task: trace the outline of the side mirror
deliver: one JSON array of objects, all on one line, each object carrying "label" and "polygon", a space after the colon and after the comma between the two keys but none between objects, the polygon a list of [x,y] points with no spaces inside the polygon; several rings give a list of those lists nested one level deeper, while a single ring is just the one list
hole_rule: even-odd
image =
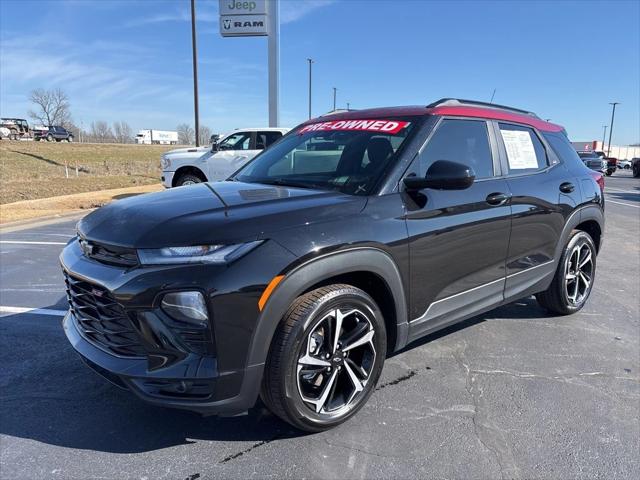
[{"label": "side mirror", "polygon": [[211,151],[214,152],[218,151],[218,145],[217,141],[213,141],[211,144]]},{"label": "side mirror", "polygon": [[415,191],[427,188],[445,190],[460,190],[465,189],[471,186],[475,179],[475,173],[472,168],[460,163],[444,160],[438,160],[430,166],[424,178],[413,176],[404,177],[404,182],[405,186],[408,191]]}]

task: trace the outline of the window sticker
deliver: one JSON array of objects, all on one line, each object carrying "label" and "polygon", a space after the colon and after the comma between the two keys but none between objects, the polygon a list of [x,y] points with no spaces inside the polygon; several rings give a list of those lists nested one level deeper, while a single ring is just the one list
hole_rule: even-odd
[{"label": "window sticker", "polygon": [[298,134],[302,134],[314,131],[369,131],[390,134],[396,134],[404,128],[408,126],[411,122],[401,121],[380,120],[372,119],[364,120],[341,120],[316,123],[304,126],[299,130]]},{"label": "window sticker", "polygon": [[510,170],[529,169],[538,169],[538,163],[533,143],[529,132],[516,130],[504,130],[500,130],[504,142],[507,154],[509,166]]}]

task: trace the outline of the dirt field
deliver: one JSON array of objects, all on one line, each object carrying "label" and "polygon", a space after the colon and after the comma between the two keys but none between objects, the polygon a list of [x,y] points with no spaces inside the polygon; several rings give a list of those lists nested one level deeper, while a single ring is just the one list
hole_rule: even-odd
[{"label": "dirt field", "polygon": [[[165,151],[175,148],[175,146],[59,143],[0,141],[0,204],[92,191],[156,184],[160,182],[160,155]],[[69,178],[65,175],[65,162],[68,170]]]}]

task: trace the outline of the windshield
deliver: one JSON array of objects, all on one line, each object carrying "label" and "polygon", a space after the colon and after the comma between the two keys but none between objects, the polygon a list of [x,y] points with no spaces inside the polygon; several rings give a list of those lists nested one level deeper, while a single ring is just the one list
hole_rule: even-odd
[{"label": "windshield", "polygon": [[233,179],[244,182],[292,186],[330,190],[356,195],[367,195],[372,192],[378,181],[398,157],[403,146],[414,129],[419,118],[415,117],[356,120],[337,120],[304,125],[265,151],[236,174]]}]

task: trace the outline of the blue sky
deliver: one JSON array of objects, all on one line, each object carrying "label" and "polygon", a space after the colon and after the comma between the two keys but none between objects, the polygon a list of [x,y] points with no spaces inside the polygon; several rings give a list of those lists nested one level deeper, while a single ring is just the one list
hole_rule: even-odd
[{"label": "blue sky", "polygon": [[[498,1],[490,2],[351,0],[282,0],[281,5],[281,124],[291,127],[307,118],[307,57],[315,58],[313,114],[320,114],[332,109],[332,87],[338,87],[338,107],[364,108],[385,105],[425,104],[442,97],[459,97],[488,101],[496,88],[495,102],[526,108],[565,126],[573,140],[602,139],[602,126],[610,122],[610,101],[618,101],[613,144],[640,143],[640,1]],[[92,120],[126,121],[134,128],[174,129],[177,124],[193,121],[189,0],[65,0],[0,0],[0,114],[4,116],[27,116],[29,92],[34,88],[63,87],[71,99],[73,119],[87,127]],[[218,32],[218,0],[197,0],[201,122],[219,133],[236,127],[267,125],[267,38],[221,38]]]}]

